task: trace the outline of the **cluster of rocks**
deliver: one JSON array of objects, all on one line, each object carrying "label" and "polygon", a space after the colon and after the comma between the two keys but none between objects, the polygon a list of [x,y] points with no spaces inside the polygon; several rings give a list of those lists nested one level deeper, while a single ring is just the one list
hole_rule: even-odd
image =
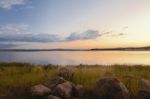
[{"label": "cluster of rocks", "polygon": [[80,85],[75,85],[75,84],[69,81],[64,79],[65,78],[71,79],[73,77],[74,73],[71,71],[67,69],[63,68],[62,67],[59,71],[59,75],[61,76],[57,76],[52,78],[43,84],[36,85],[30,88],[30,92],[32,95],[33,96],[46,97],[46,99],[69,99],[73,97],[83,97],[85,93],[84,87],[83,86],[79,84]]},{"label": "cluster of rocks", "polygon": [[59,99],[63,98],[64,99],[68,99],[74,97],[80,97],[84,96],[84,92],[85,93],[84,89],[82,85],[76,85],[69,81],[67,81],[61,77],[57,76],[58,77],[54,77],[48,81],[43,84],[36,85],[32,87],[31,87],[30,91],[33,96],[38,96],[43,97],[47,96],[47,99]]},{"label": "cluster of rocks", "polygon": [[[31,87],[30,91],[32,95],[44,97],[42,96],[46,96],[47,99],[72,99],[72,97],[84,97],[85,93],[85,90],[83,86],[81,85],[76,85],[71,82],[64,79],[64,78],[69,77],[69,79],[73,77],[74,73],[73,72],[63,68],[63,69],[60,70],[59,75],[61,76],[54,77],[52,78],[48,81],[43,84],[36,85],[32,87]],[[93,98],[91,99],[130,99],[130,93],[124,84],[115,77],[107,76],[107,77],[105,76],[97,81],[93,88],[92,92],[93,94]],[[150,81],[143,79],[142,78],[140,85],[141,83],[140,88],[138,94],[138,99],[150,99]],[[64,77],[59,77],[62,76]]]}]

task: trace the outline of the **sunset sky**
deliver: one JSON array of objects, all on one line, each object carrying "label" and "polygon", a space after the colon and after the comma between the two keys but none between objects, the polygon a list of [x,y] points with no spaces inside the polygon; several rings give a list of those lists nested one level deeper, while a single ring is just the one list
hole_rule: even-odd
[{"label": "sunset sky", "polygon": [[82,49],[91,48],[106,48],[117,47],[146,46],[150,46],[150,0],[0,0],[0,48],[41,48],[39,49],[46,48],[84,48]]}]

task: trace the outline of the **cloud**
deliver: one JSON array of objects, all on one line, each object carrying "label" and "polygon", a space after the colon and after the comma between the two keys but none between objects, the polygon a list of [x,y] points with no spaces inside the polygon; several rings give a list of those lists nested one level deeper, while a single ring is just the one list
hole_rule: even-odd
[{"label": "cloud", "polygon": [[26,4],[28,0],[0,0],[0,8],[6,9],[9,10],[14,6],[19,5],[25,5]]},{"label": "cloud", "polygon": [[0,26],[0,43],[3,42],[19,42],[23,43],[26,42],[31,43],[35,42],[39,43],[50,42],[66,42],[80,40],[89,40],[94,39],[98,37],[103,37],[101,36],[109,37],[122,36],[126,34],[124,33],[116,33],[112,31],[105,32],[100,34],[98,30],[88,30],[84,32],[80,33],[75,33],[77,32],[72,33],[68,36],[63,38],[58,35],[54,34],[44,33],[34,33],[29,31],[28,28],[29,26],[25,24],[8,24],[6,25]]},{"label": "cloud", "polygon": [[40,33],[34,34],[29,34],[31,33],[27,34],[16,33],[15,35],[13,34],[0,34],[0,41],[3,42],[7,41],[12,42],[56,42],[60,41],[60,39],[57,35],[47,34]]},{"label": "cloud", "polygon": [[106,31],[108,32],[104,32],[103,31],[102,36],[106,35],[109,35],[113,33],[113,31]]},{"label": "cloud", "polygon": [[13,44],[1,44],[0,42],[0,49],[4,49],[13,48],[19,45]]},{"label": "cloud", "polygon": [[126,35],[126,33],[119,33],[112,31],[108,31],[103,33],[102,32],[101,36],[110,37],[114,37]]},{"label": "cloud", "polygon": [[6,24],[8,25],[0,26],[0,42],[42,42],[40,43],[45,42],[55,42],[70,41],[81,40],[85,40],[94,39],[100,36],[101,36],[97,30],[88,30],[82,33],[72,33],[67,37],[63,38],[58,35],[45,33],[33,33],[28,31],[28,28],[29,26],[25,24]]},{"label": "cloud", "polygon": [[23,31],[27,30],[28,26],[29,25],[23,24],[5,24],[7,25],[0,26],[0,34],[3,34],[12,33],[10,34],[15,33],[19,33]]},{"label": "cloud", "polygon": [[57,42],[61,40],[61,38],[57,35],[53,34],[39,33],[34,33],[30,32],[27,30],[28,26],[29,25],[21,24],[17,24],[19,25],[13,24],[7,24],[9,25],[1,26],[0,29],[0,42],[8,42],[6,41],[13,42]]},{"label": "cloud", "polygon": [[82,33],[72,33],[64,40],[68,41],[81,40],[85,40],[94,39],[100,36],[101,36],[97,30],[88,30]]},{"label": "cloud", "polygon": [[115,34],[111,34],[110,36],[112,37],[117,36],[122,36],[126,34],[124,33],[119,33]]}]

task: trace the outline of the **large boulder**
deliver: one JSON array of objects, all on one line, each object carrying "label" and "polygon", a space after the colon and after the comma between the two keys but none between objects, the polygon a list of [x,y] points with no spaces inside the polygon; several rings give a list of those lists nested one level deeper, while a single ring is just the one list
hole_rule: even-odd
[{"label": "large boulder", "polygon": [[101,79],[97,81],[97,82],[93,89],[93,93],[96,97],[98,99],[129,99],[129,93],[127,89],[124,84],[117,79],[118,78],[112,77],[105,77]]},{"label": "large boulder", "polygon": [[44,85],[53,90],[58,84],[61,84],[65,82],[65,80],[61,77],[57,76],[52,78],[46,82],[45,83]]},{"label": "large boulder", "polygon": [[150,99],[150,81],[149,81],[145,79],[141,79],[140,84],[140,88],[138,94],[138,99]]},{"label": "large boulder", "polygon": [[56,96],[50,95],[49,95],[47,99],[61,99],[61,98]]},{"label": "large boulder", "polygon": [[85,89],[84,89],[83,85],[77,85],[75,88],[75,90],[76,96],[81,97],[83,97],[85,93]]},{"label": "large boulder", "polygon": [[73,96],[74,90],[74,86],[71,82],[67,81],[67,82],[60,84],[57,86],[56,87],[53,92],[54,95],[59,96],[63,98],[71,98]]},{"label": "large boulder", "polygon": [[43,96],[47,95],[51,93],[51,90],[45,86],[41,84],[37,85],[36,85],[32,87],[31,87],[30,91],[33,96]]},{"label": "large boulder", "polygon": [[60,68],[59,71],[59,76],[64,77],[66,79],[71,80],[73,78],[74,74],[75,73],[71,70],[64,67],[62,68]]}]

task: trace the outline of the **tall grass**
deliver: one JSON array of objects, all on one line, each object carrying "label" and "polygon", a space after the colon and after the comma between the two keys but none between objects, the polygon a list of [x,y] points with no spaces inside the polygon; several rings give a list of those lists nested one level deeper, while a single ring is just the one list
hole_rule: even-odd
[{"label": "tall grass", "polygon": [[[58,68],[61,66],[47,65],[36,65],[24,63],[0,63],[0,95],[1,97],[12,96],[18,96],[18,99],[28,99],[30,98],[25,98],[25,96],[28,96],[28,91],[30,87],[36,84],[42,83],[46,81],[52,77],[58,75]],[[117,77],[120,80],[124,83],[129,90],[132,95],[135,96],[139,88],[139,81],[142,77],[143,78],[150,80],[150,66],[141,66],[135,65],[137,66],[119,65],[108,66],[92,65],[83,65],[81,66],[67,66],[67,68],[72,69],[75,73],[75,75],[72,80],[75,84],[82,84],[85,88],[87,92],[92,90],[93,87],[97,80],[101,78],[101,77],[105,75],[105,76],[109,75]],[[10,99],[8,98],[3,98],[6,99]]]}]

